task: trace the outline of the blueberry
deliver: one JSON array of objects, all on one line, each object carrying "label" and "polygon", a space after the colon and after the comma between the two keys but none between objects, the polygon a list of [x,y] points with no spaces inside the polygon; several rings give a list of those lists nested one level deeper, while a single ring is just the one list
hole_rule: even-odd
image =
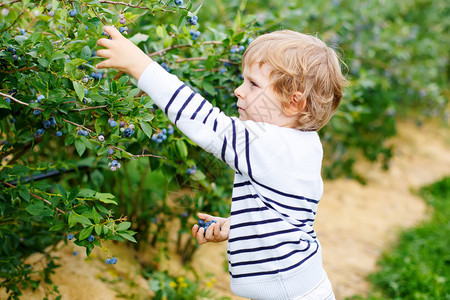
[{"label": "blueberry", "polygon": [[74,235],[72,234],[68,234],[67,237],[68,240],[72,240],[74,237]]},{"label": "blueberry", "polygon": [[78,131],[78,135],[85,136],[89,135],[87,134],[89,133],[85,130],[79,129]]},{"label": "blueberry", "polygon": [[202,219],[199,219],[198,222],[198,226],[203,227],[204,227],[205,223],[206,222]]},{"label": "blueberry", "polygon": [[85,95],[89,94],[88,93],[88,91],[85,87],[84,89]]},{"label": "blueberry", "polygon": [[193,16],[187,20],[189,24],[194,25],[194,26],[197,25],[198,18],[197,16]]},{"label": "blueberry", "polygon": [[36,109],[33,111],[33,115],[37,116],[41,114],[41,111]]},{"label": "blueberry", "polygon": [[121,26],[119,29],[119,32],[122,33],[125,31],[126,31],[126,27]]},{"label": "blueberry", "polygon": [[88,238],[89,243],[90,242],[94,241],[95,238],[94,235],[90,235]]},{"label": "blueberry", "polygon": [[224,68],[222,68],[218,71],[222,74],[226,72],[226,69]]},{"label": "blueberry", "polygon": [[109,123],[111,127],[116,127],[117,126],[117,122],[113,120]]},{"label": "blueberry", "polygon": [[24,34],[26,33],[24,29],[20,29],[19,31],[22,35],[26,35]]},{"label": "blueberry", "polygon": [[44,129],[48,129],[51,125],[51,122],[48,120],[46,120],[42,122],[43,124]]},{"label": "blueberry", "polygon": [[183,0],[176,0],[174,1],[176,5],[180,6],[183,5]]},{"label": "blueberry", "polygon": [[111,155],[115,152],[114,151],[112,148],[109,148],[107,151],[108,154]]},{"label": "blueberry", "polygon": [[53,12],[55,11],[50,11],[49,13],[48,11],[48,16],[53,17],[55,13]]},{"label": "blueberry", "polygon": [[5,100],[9,105],[11,101],[11,99],[10,98],[6,98]]},{"label": "blueberry", "polygon": [[78,251],[73,251],[73,255],[76,256],[78,255]]},{"label": "blueberry", "polygon": [[57,137],[61,137],[62,136],[62,132],[61,131],[57,131],[56,134]]},{"label": "blueberry", "polygon": [[124,131],[123,136],[126,137],[131,137],[131,134],[132,136],[134,132],[135,131],[130,128],[126,128]]},{"label": "blueberry", "polygon": [[111,259],[106,259],[105,262],[107,264],[111,264]]},{"label": "blueberry", "polygon": [[126,125],[125,122],[121,121],[120,120],[119,127],[121,128],[125,126]]},{"label": "blueberry", "polygon": [[110,260],[111,265],[112,264],[116,264],[118,261],[116,257],[112,257]]},{"label": "blueberry", "polygon": [[41,101],[41,100],[45,99],[45,96],[43,95],[39,95],[37,98],[37,102],[40,103]]},{"label": "blueberry", "polygon": [[235,54],[238,50],[237,46],[232,46],[231,50],[229,51],[234,54],[234,52]]},{"label": "blueberry", "polygon": [[104,141],[104,139],[105,139],[103,135],[99,135],[98,138],[99,141]]},{"label": "blueberry", "polygon": [[170,135],[172,135],[174,132],[174,128],[170,125],[169,124],[167,134]]},{"label": "blueberry", "polygon": [[239,45],[238,51],[241,52],[245,50],[245,47],[241,45],[240,47]]},{"label": "blueberry", "polygon": [[69,16],[74,17],[77,15],[77,10],[75,9],[71,9],[69,12]]},{"label": "blueberry", "polygon": [[114,165],[114,167],[118,166],[118,161],[117,160],[113,160],[111,163],[113,167]]},{"label": "blueberry", "polygon": [[124,18],[122,19],[121,20],[120,18],[119,23],[123,25],[126,23],[126,19]]},{"label": "blueberry", "polygon": [[56,121],[53,116],[49,118],[50,124],[53,128],[54,127],[56,126]]}]

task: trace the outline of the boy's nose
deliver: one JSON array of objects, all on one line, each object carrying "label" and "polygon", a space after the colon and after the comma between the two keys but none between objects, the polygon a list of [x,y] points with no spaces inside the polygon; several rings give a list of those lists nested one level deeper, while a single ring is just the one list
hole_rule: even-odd
[{"label": "boy's nose", "polygon": [[244,99],[244,95],[245,96],[242,90],[242,85],[240,86],[234,90],[234,92],[235,96],[239,98]]}]

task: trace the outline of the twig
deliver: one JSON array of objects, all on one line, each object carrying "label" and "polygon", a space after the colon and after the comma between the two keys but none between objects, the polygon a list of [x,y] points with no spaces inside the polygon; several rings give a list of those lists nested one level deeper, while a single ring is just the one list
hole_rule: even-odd
[{"label": "twig", "polygon": [[156,155],[152,154],[145,154],[135,155],[126,151],[126,150],[120,148],[116,146],[112,146],[110,147],[126,153],[132,157],[133,159],[143,157],[153,157],[157,158],[166,159],[166,157]]},{"label": "twig", "polygon": [[[0,92],[0,95],[8,98],[12,100],[13,100],[13,101],[25,106],[30,107],[29,103],[23,102],[8,94],[7,94]],[[36,110],[44,111],[44,109],[40,108],[33,108]]]},{"label": "twig", "polygon": [[[100,3],[103,3],[112,4],[116,6],[119,5],[135,8],[147,10],[152,10],[152,8],[136,5],[128,3],[122,2],[118,2],[107,0],[101,0]],[[169,12],[176,13],[176,11],[162,8],[160,9],[165,12]],[[184,9],[186,8],[182,8],[180,9]]]},{"label": "twig", "polygon": [[0,72],[10,74],[23,71],[30,70],[35,70],[39,68],[36,66],[33,67],[25,67],[9,71],[5,70],[1,70]]},{"label": "twig", "polygon": [[22,0],[12,0],[11,2],[7,3],[0,3],[0,7],[7,5],[12,5],[14,3],[18,2],[22,2]]},{"label": "twig", "polygon": [[106,105],[102,105],[104,106],[98,106],[88,107],[79,109],[75,109],[72,111],[78,112],[83,111],[96,109],[109,107]]},{"label": "twig", "polygon": [[65,121],[65,122],[69,123],[78,127],[80,127],[86,130],[90,133],[93,132],[92,130],[84,126],[73,122],[63,118],[61,120]]},{"label": "twig", "polygon": [[[49,201],[29,191],[30,195],[41,200],[50,205],[52,205],[53,204]],[[3,184],[14,188],[17,189],[17,186],[16,186],[4,181],[2,181]],[[63,214],[65,214],[65,212],[60,209],[56,207],[54,209]]]}]

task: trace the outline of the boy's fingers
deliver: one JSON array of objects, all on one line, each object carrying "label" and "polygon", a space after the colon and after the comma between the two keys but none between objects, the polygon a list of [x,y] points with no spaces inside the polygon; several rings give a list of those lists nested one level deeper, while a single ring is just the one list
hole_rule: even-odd
[{"label": "boy's fingers", "polygon": [[214,224],[214,231],[213,233],[216,240],[218,238],[220,234],[221,229],[220,231],[220,226],[218,224]]},{"label": "boy's fingers", "polygon": [[122,37],[122,35],[115,27],[111,26],[104,26],[103,30],[107,33],[114,39]]},{"label": "boy's fingers", "polygon": [[113,42],[114,41],[104,38],[100,38],[97,42],[98,47],[99,46],[102,46],[108,48],[109,48],[109,47]]},{"label": "boy's fingers", "polygon": [[110,59],[103,61],[97,64],[96,67],[97,69],[108,68],[112,67],[112,64]]},{"label": "boy's fingers", "polygon": [[195,239],[197,237],[197,233],[199,228],[199,226],[195,224],[192,228],[192,234]]},{"label": "boy's fingers", "polygon": [[200,228],[197,233],[197,242],[200,244],[206,243],[206,240],[204,234],[204,228]]},{"label": "boy's fingers", "polygon": [[110,57],[111,51],[110,51],[106,49],[99,49],[101,50],[97,50],[97,56],[101,57],[105,57],[106,58]]}]

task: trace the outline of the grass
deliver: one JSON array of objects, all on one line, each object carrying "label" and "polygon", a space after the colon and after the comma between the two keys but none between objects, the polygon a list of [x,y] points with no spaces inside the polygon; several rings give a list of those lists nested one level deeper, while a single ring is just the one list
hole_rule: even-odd
[{"label": "grass", "polygon": [[[378,262],[380,270],[370,275],[369,279],[372,284],[372,289],[367,299],[431,299],[435,300],[450,299],[450,177],[446,177],[440,181],[423,188],[419,192],[429,206],[432,211],[429,218],[416,227],[403,232],[399,238],[399,242],[386,252]],[[362,297],[356,296],[351,299],[365,299]]]}]

